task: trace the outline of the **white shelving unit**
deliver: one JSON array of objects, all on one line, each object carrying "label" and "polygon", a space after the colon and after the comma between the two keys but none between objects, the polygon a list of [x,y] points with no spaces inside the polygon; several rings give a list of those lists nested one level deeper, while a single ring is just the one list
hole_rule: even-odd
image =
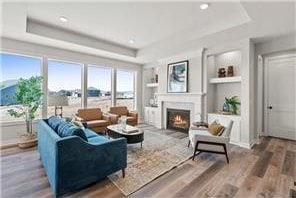
[{"label": "white shelving unit", "polygon": [[[222,108],[226,97],[238,96],[239,99],[241,99],[241,85],[242,87],[241,64],[242,60],[241,57],[242,55],[240,50],[234,50],[236,51],[223,52],[207,56],[207,75],[208,79],[207,90],[207,118],[209,123],[213,122],[214,120],[218,120],[222,118],[226,118],[230,119],[234,121],[233,127],[232,127],[230,139],[231,139],[231,143],[239,145],[241,144],[241,115],[227,115],[221,114]],[[228,77],[218,78],[218,72],[219,68],[226,68],[231,65],[234,69],[234,77]],[[240,114],[240,107],[239,112]]]},{"label": "white shelving unit", "polygon": [[213,84],[224,83],[232,83],[241,82],[242,80],[241,76],[233,76],[235,77],[231,77],[217,78],[210,78],[209,83]]},{"label": "white shelving unit", "polygon": [[[222,111],[222,109],[225,99],[225,97],[230,98],[228,97],[236,96],[241,100],[241,84],[242,80],[241,71],[241,64],[242,58],[241,60],[242,55],[240,50],[233,51],[223,52],[217,54],[207,55],[207,76],[208,80],[207,89],[207,112],[211,113],[214,112],[218,112]],[[234,76],[230,77],[226,77],[220,78],[218,76],[218,72],[219,68],[225,68],[227,71],[227,67],[231,65],[234,69]],[[239,110],[240,113],[240,107]]]},{"label": "white shelving unit", "polygon": [[157,83],[147,83],[146,86],[149,87],[153,88],[154,87],[158,87],[160,85]]}]

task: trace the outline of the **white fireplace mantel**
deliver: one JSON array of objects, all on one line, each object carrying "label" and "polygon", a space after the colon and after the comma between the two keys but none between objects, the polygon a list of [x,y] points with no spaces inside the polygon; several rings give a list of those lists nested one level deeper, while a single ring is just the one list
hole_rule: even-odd
[{"label": "white fireplace mantel", "polygon": [[176,109],[188,109],[188,107],[190,107],[191,113],[191,118],[193,119],[198,116],[200,116],[203,112],[203,103],[204,99],[202,98],[206,95],[203,93],[157,93],[158,108],[160,109],[159,114],[160,112],[159,118],[161,118],[156,124],[158,128],[166,128],[166,112],[167,104],[171,105],[168,107],[172,108],[172,107]]}]

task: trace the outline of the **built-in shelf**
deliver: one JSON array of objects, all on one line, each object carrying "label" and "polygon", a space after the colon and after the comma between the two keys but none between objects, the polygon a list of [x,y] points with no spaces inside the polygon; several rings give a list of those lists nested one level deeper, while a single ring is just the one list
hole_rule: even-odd
[{"label": "built-in shelf", "polygon": [[234,118],[241,118],[241,115],[228,114],[224,114],[219,112],[214,112],[212,113],[208,113],[208,115],[217,116],[223,117]]},{"label": "built-in shelf", "polygon": [[149,87],[158,87],[160,85],[157,83],[147,83],[146,86]]},{"label": "built-in shelf", "polygon": [[241,76],[235,76],[233,77],[216,78],[210,78],[209,82],[212,84],[225,83],[230,83],[241,82]]}]

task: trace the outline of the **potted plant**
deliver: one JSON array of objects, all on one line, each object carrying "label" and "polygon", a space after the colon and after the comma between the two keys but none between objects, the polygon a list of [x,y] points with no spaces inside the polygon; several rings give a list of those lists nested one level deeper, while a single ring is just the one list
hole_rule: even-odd
[{"label": "potted plant", "polygon": [[19,139],[18,146],[24,148],[34,146],[37,144],[36,133],[33,132],[32,127],[32,123],[35,118],[38,109],[42,103],[43,94],[42,89],[42,83],[43,77],[39,76],[33,76],[28,79],[24,79],[20,78],[17,83],[16,87],[16,91],[14,95],[17,105],[13,109],[9,109],[8,112],[9,115],[18,118],[22,117],[25,119],[26,127],[26,134],[22,134]]},{"label": "potted plant", "polygon": [[230,98],[226,98],[225,96],[225,102],[223,106],[223,112],[230,112],[232,114],[237,115],[238,105],[240,105],[241,104],[237,96],[234,96]]}]

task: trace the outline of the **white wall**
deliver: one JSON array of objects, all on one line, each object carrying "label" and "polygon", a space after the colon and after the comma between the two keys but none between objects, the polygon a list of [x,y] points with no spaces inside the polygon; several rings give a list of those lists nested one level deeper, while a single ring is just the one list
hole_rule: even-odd
[{"label": "white wall", "polygon": [[[138,110],[140,119],[141,119],[142,115],[142,66],[137,64],[114,60],[92,55],[77,52],[36,44],[5,38],[1,38],[1,51],[6,52],[21,54],[40,57],[44,59],[50,58],[60,60],[80,63],[87,64],[92,64],[100,66],[105,66],[113,68],[118,68],[131,71],[135,71],[137,73],[136,88],[136,109]],[[10,138],[17,137],[17,132],[24,132],[25,126],[26,125],[17,123],[17,125],[6,124],[1,126],[1,133],[3,138]]]},{"label": "white wall", "polygon": [[261,134],[264,135],[264,118],[263,91],[263,76],[264,78],[263,69],[263,65],[264,65],[262,57],[273,54],[282,54],[286,53],[290,51],[295,51],[296,49],[296,38],[295,34],[290,34],[292,35],[288,35],[275,38],[271,40],[260,43],[255,44],[255,55],[254,60],[255,70],[254,75],[255,73],[254,80],[255,102],[254,108],[256,109],[254,116],[255,137]]},{"label": "white wall", "polygon": [[159,85],[158,92],[161,93],[167,93],[167,74],[168,64],[176,62],[184,61],[188,60],[189,61],[188,74],[188,93],[202,93],[203,82],[202,75],[202,69],[203,71],[202,64],[202,51],[197,51],[189,54],[182,54],[177,57],[170,57],[163,59],[159,61],[158,73],[159,77]]}]

